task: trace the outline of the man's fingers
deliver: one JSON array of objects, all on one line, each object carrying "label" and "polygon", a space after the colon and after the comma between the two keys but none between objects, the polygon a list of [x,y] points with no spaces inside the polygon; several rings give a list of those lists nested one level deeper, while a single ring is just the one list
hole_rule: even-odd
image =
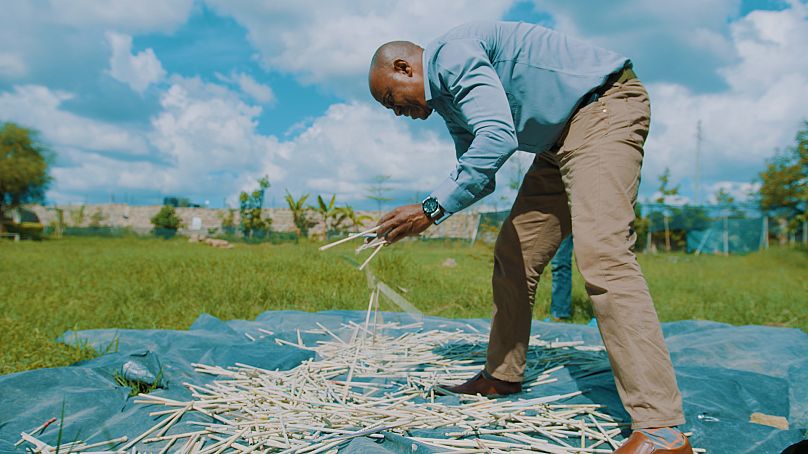
[{"label": "man's fingers", "polygon": [[384,223],[379,224],[379,227],[376,232],[377,237],[382,237],[386,238],[391,230],[399,225],[395,218],[390,220],[389,220]]},{"label": "man's fingers", "polygon": [[396,216],[398,209],[391,211],[384,214],[379,220],[377,224],[378,225],[380,225],[390,220]]},{"label": "man's fingers", "polygon": [[401,224],[394,228],[391,232],[387,234],[387,238],[389,242],[393,243],[404,237],[408,234],[412,227],[410,222],[405,222]]}]

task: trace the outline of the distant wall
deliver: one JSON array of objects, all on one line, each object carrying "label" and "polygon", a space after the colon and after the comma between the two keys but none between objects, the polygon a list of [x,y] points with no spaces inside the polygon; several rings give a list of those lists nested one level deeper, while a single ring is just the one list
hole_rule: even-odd
[{"label": "distant wall", "polygon": [[[93,213],[100,212],[103,218],[100,225],[114,227],[125,227],[139,233],[147,233],[152,229],[151,218],[160,210],[161,206],[132,206],[125,204],[101,204],[99,205],[86,205],[84,209],[84,221],[79,225],[73,225],[70,213],[79,209],[79,206],[59,206],[64,212],[64,222],[69,226],[84,227],[88,226]],[[227,209],[193,208],[176,208],[177,214],[182,220],[185,226],[180,232],[185,234],[198,233],[207,233],[209,229],[221,229],[222,220],[227,214]],[[475,212],[455,214],[440,225],[431,228],[425,232],[425,237],[443,238],[474,239],[481,216]],[[290,209],[269,208],[262,210],[262,216],[272,218],[272,229],[276,231],[289,232],[295,231]],[[56,214],[54,208],[35,205],[27,208],[35,212],[43,225],[48,225],[55,220]],[[368,226],[372,225],[377,215],[377,211],[362,211],[358,214],[371,216],[374,220],[367,222]],[[323,234],[324,226],[320,223],[310,230],[313,235]],[[201,219],[201,226],[200,230],[191,230],[194,217]],[[240,217],[237,209],[234,214],[234,221],[237,226],[240,222]]]}]

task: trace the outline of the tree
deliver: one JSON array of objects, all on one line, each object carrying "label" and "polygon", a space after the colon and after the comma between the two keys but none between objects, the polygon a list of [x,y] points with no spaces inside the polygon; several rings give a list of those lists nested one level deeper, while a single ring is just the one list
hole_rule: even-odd
[{"label": "tree", "polygon": [[15,208],[24,203],[40,202],[44,200],[45,192],[52,180],[48,172],[52,156],[49,150],[39,141],[37,132],[9,122],[3,124],[0,128],[0,220],[8,208]]},{"label": "tree", "polygon": [[797,133],[795,145],[777,153],[767,161],[765,170],[759,173],[761,182],[759,202],[761,210],[769,213],[787,225],[788,230],[793,230],[801,222],[806,222],[806,209],[808,205],[808,121],[805,121],[801,130]]},{"label": "tree", "polygon": [[77,208],[70,211],[70,216],[72,223],[74,227],[80,227],[84,223],[86,216],[86,212],[85,214],[86,208],[83,204]]},{"label": "tree", "polygon": [[677,195],[679,194],[680,185],[670,187],[670,170],[666,167],[663,173],[659,177],[660,185],[658,190],[660,194],[656,199],[656,203],[662,204],[666,203],[667,197]]},{"label": "tree", "polygon": [[221,221],[221,227],[223,231],[227,234],[233,234],[235,231],[235,209],[227,208],[224,213],[219,213],[219,217]]},{"label": "tree", "polygon": [[107,219],[107,215],[106,217],[99,207],[90,215],[89,227],[94,228],[98,228],[102,227],[102,222]]},{"label": "tree", "polygon": [[156,214],[151,218],[151,222],[156,230],[161,229],[172,231],[174,232],[182,226],[182,221],[177,214],[175,208],[169,205],[164,205],[157,214]]},{"label": "tree", "polygon": [[308,218],[310,208],[306,207],[305,203],[309,196],[309,194],[304,194],[297,200],[287,191],[284,198],[288,205],[293,217],[293,222],[299,235],[303,237],[308,237],[308,231],[315,223]]},{"label": "tree", "polygon": [[324,237],[328,235],[328,232],[334,228],[334,224],[332,220],[336,221],[337,212],[335,206],[336,195],[334,193],[327,204],[320,194],[317,197],[317,206],[311,208],[315,210],[319,214],[324,226]]},{"label": "tree", "polygon": [[270,218],[262,219],[262,211],[265,192],[270,186],[267,175],[258,180],[259,188],[253,191],[249,194],[243,190],[239,195],[240,207],[241,229],[244,237],[251,238],[255,231],[268,230],[271,226],[272,221]]},{"label": "tree", "polygon": [[[665,204],[667,197],[679,194],[679,184],[670,188],[670,170],[666,167],[663,173],[659,177],[660,184],[659,189],[660,196],[655,200],[659,204]],[[663,221],[665,232],[665,250],[669,252],[671,249],[671,237],[669,223],[669,214],[666,207],[664,207]]]},{"label": "tree", "polygon": [[715,194],[715,201],[721,212],[722,216],[735,218],[744,217],[743,211],[739,209],[733,196],[723,188],[720,188]]},{"label": "tree", "polygon": [[363,226],[365,222],[373,219],[369,216],[365,215],[359,215],[351,206],[345,205],[347,206],[335,208],[336,215],[335,216],[334,229],[341,232],[343,228],[350,229]]},{"label": "tree", "polygon": [[393,189],[385,184],[392,178],[388,175],[376,175],[372,180],[371,184],[367,186],[366,198],[367,198],[376,202],[380,217],[381,215],[383,204],[392,200],[394,200],[386,195]]}]

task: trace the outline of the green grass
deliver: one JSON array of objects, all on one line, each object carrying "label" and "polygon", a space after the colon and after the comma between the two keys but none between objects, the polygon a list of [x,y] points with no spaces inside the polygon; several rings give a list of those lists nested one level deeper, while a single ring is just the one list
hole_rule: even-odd
[{"label": "green grass", "polygon": [[[366,308],[367,290],[365,275],[352,267],[356,259],[350,246],[320,253],[315,243],[238,245],[232,250],[222,250],[183,241],[135,238],[69,238],[38,242],[0,242],[0,374],[42,367],[62,366],[96,354],[90,347],[68,347],[53,341],[67,329],[118,328],[154,328],[187,329],[202,311],[224,319],[251,319],[266,310],[294,309],[307,311]],[[774,249],[762,253],[735,257],[667,255],[640,256],[661,320],[707,319],[737,324],[767,324],[808,329],[808,282],[805,278],[808,256],[806,249]],[[427,314],[449,317],[490,317],[491,307],[490,271],[493,257],[490,247],[436,242],[406,242],[384,250],[371,265],[378,276],[389,284],[406,289],[405,297]],[[580,276],[574,273],[574,322],[587,322],[592,314]],[[545,318],[549,307],[550,279],[547,271],[538,293],[534,317]],[[442,266],[447,257],[456,260],[456,267]]]}]

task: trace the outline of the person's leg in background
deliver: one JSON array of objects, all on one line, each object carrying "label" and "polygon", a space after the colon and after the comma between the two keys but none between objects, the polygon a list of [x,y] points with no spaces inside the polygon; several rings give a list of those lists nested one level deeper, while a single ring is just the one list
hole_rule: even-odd
[{"label": "person's leg in background", "polygon": [[568,319],[572,317],[572,269],[573,235],[568,235],[561,243],[555,255],[551,260],[552,282],[551,286],[552,290],[550,313],[551,320]]}]

